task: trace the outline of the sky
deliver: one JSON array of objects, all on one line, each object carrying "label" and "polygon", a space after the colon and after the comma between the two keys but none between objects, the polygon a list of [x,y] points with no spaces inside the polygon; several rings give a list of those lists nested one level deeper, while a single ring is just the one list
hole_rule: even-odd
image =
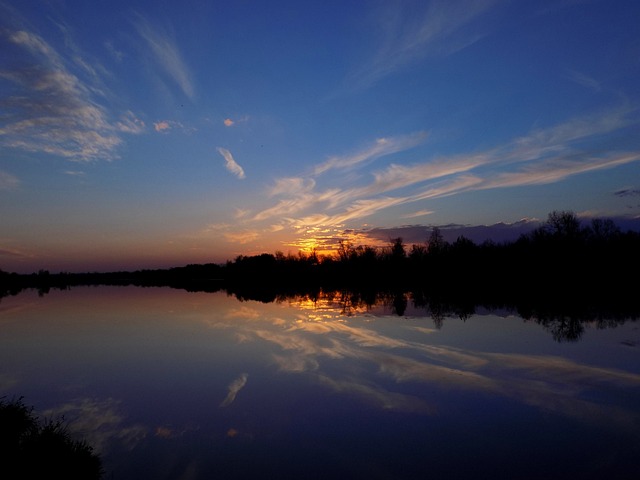
[{"label": "sky", "polygon": [[239,255],[307,251],[331,252],[340,239],[356,245],[383,245],[400,235],[407,244],[425,241],[434,226],[498,237],[544,220],[553,210],[574,212],[581,218],[609,218],[634,226],[640,217],[640,2],[633,0],[466,0],[376,1],[292,0],[162,1],[0,0],[0,270],[24,273],[45,270],[78,272],[167,267],[232,260]]}]

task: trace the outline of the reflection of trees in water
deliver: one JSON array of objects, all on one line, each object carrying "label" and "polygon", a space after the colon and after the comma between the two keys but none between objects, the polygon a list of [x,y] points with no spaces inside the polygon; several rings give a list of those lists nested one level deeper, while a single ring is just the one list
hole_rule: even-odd
[{"label": "reflection of trees in water", "polygon": [[555,310],[548,309],[531,309],[518,311],[519,315],[526,320],[534,322],[542,326],[551,333],[554,339],[559,342],[574,342],[580,340],[585,331],[585,325],[590,324],[594,325],[598,329],[613,328],[623,324],[629,320],[636,320],[639,316],[636,314],[623,315],[615,312],[604,313],[581,308],[567,309],[567,308]]},{"label": "reflection of trees in water", "polygon": [[537,319],[536,322],[544,326],[549,331],[550,331],[554,339],[559,342],[567,341],[571,342],[579,340],[584,332],[584,327],[583,323],[577,319],[563,316],[557,316],[559,317]]},{"label": "reflection of trees in water", "polygon": [[[286,303],[310,305],[315,309],[331,308],[343,316],[361,315],[381,308],[393,315],[402,316],[406,315],[430,317],[436,329],[441,329],[447,319],[457,318],[465,321],[475,314],[479,306],[485,312],[497,311],[516,314],[525,320],[537,323],[550,332],[554,340],[561,342],[572,342],[579,341],[584,333],[586,324],[590,324],[600,329],[617,327],[629,320],[636,320],[639,316],[634,310],[612,311],[604,309],[595,309],[591,306],[560,302],[558,298],[539,303],[524,302],[520,303],[484,304],[475,303],[467,298],[443,295],[442,292],[431,294],[422,290],[411,291],[366,289],[361,291],[344,289],[326,291],[320,289],[309,292],[289,292],[266,296],[278,303]],[[254,298],[246,291],[239,293],[229,292],[241,300],[267,301],[264,294]]]}]

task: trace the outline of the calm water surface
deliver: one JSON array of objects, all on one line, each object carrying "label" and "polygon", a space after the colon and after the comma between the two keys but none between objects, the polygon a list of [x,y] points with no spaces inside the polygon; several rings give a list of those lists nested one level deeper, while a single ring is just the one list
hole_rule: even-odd
[{"label": "calm water surface", "polygon": [[589,324],[578,342],[557,342],[547,328],[514,315],[491,313],[435,322],[426,314],[409,308],[403,316],[394,315],[389,307],[347,308],[339,302],[297,299],[278,303],[241,302],[225,293],[194,293],[166,288],[88,287],[52,292],[42,297],[30,291],[0,301],[0,397],[22,397],[42,417],[64,416],[71,430],[86,438],[102,456],[108,479],[321,478],[359,479],[470,478],[512,479],[525,478],[640,478],[640,327],[633,320],[605,330]]}]

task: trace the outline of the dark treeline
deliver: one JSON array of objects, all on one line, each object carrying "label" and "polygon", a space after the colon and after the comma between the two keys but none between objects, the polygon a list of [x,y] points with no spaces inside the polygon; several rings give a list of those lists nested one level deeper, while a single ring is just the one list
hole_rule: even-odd
[{"label": "dark treeline", "polygon": [[[302,293],[282,292],[275,295],[266,297],[263,292],[256,297],[256,291],[239,290],[233,293],[240,300],[256,300],[280,303],[308,303],[327,304],[340,310],[342,315],[349,316],[380,310],[399,316],[407,315],[425,317],[430,317],[437,329],[441,329],[446,318],[456,318],[466,321],[477,313],[493,312],[499,315],[517,315],[525,320],[541,325],[557,342],[570,342],[579,341],[586,329],[586,322],[599,329],[611,328],[631,320],[637,320],[640,316],[640,309],[636,306],[626,306],[601,304],[596,308],[573,302],[544,301],[510,302],[498,304],[474,303],[463,297],[447,297],[420,290],[407,291],[370,289],[358,290],[332,290],[326,291],[318,289]],[[636,345],[635,341],[629,340],[629,345]]]},{"label": "dark treeline", "polygon": [[475,306],[497,307],[514,306],[526,316],[544,317],[546,313],[569,307],[586,317],[602,312],[634,317],[639,310],[638,277],[640,270],[640,233],[632,231],[623,232],[610,220],[597,219],[584,226],[573,212],[553,211],[540,227],[512,242],[497,243],[490,241],[477,244],[462,236],[453,242],[446,242],[439,228],[434,228],[423,244],[405,245],[401,238],[391,239],[387,247],[378,248],[341,242],[335,255],[321,256],[314,252],[285,255],[281,252],[239,257],[224,264],[190,265],[168,269],[101,273],[51,273],[44,271],[28,275],[0,272],[0,296],[14,294],[26,288],[36,288],[43,294],[52,288],[67,288],[80,285],[116,285],[167,286],[195,291],[225,290],[241,299],[254,299],[269,302],[281,296],[345,290],[370,296],[380,291],[411,292],[414,298],[428,298],[430,302],[472,311]]}]

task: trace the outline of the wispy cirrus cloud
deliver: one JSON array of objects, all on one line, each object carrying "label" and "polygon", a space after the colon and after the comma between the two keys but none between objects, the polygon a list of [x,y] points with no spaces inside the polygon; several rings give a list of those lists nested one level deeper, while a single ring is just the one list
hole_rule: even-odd
[{"label": "wispy cirrus cloud", "polygon": [[554,158],[538,164],[528,165],[520,171],[503,173],[492,179],[485,181],[482,188],[487,189],[492,188],[554,183],[571,176],[592,171],[611,168],[640,160],[640,152],[627,152],[623,153],[615,153],[601,157],[586,158],[574,155],[567,158]]},{"label": "wispy cirrus cloud", "polygon": [[373,144],[361,150],[349,155],[331,157],[326,161],[314,167],[314,174],[320,174],[332,169],[345,169],[356,166],[368,161],[415,147],[424,141],[428,136],[427,132],[422,131],[406,135],[393,137],[389,137],[376,139]]},{"label": "wispy cirrus cloud", "polygon": [[595,92],[600,92],[602,89],[600,82],[594,78],[577,71],[569,69],[566,75],[569,80],[575,83]]},{"label": "wispy cirrus cloud", "polygon": [[76,170],[68,170],[64,172],[66,175],[78,177],[83,177],[86,175],[85,172]]},{"label": "wispy cirrus cloud", "polygon": [[232,243],[240,244],[244,245],[252,242],[256,240],[260,235],[258,231],[252,230],[242,230],[238,231],[228,231],[223,234],[226,240]]},{"label": "wispy cirrus cloud", "polygon": [[126,133],[135,134],[139,134],[145,131],[146,126],[143,121],[136,117],[134,113],[130,111],[126,111],[115,124],[118,131]]},{"label": "wispy cirrus cloud", "polygon": [[379,31],[380,44],[373,57],[353,71],[347,79],[347,83],[355,88],[367,88],[382,78],[425,58],[431,56],[452,54],[474,43],[484,36],[485,32],[479,21],[481,16],[496,6],[498,0],[463,0],[454,2],[443,0],[434,0],[427,2],[409,3],[395,2],[383,4],[383,8],[374,16],[372,23]]},{"label": "wispy cirrus cloud", "polygon": [[432,210],[428,210],[424,209],[426,210],[421,210],[414,212],[409,213],[402,216],[405,219],[416,218],[433,214],[435,212]]},{"label": "wispy cirrus cloud", "polygon": [[313,191],[316,184],[315,180],[311,178],[293,177],[289,177],[283,178],[276,179],[274,186],[269,191],[270,196],[284,195],[297,196],[301,196]]},{"label": "wispy cirrus cloud", "polygon": [[243,168],[236,162],[233,156],[230,151],[222,147],[218,147],[217,150],[222,156],[225,160],[225,166],[227,170],[235,175],[240,179],[245,179],[245,174]]},{"label": "wispy cirrus cloud", "polygon": [[17,177],[6,172],[0,171],[0,190],[8,190],[16,188],[20,183]]},{"label": "wispy cirrus cloud", "polygon": [[[288,226],[309,226],[336,225],[359,220],[390,207],[472,191],[558,182],[571,176],[640,161],[640,151],[620,151],[599,148],[599,139],[612,132],[623,131],[635,122],[631,109],[620,108],[575,118],[544,129],[538,129],[493,148],[481,152],[438,157],[408,165],[393,163],[384,168],[370,173],[371,182],[348,188],[320,188],[315,176],[346,165],[353,167],[364,167],[364,160],[380,154],[380,149],[373,154],[371,149],[352,157],[333,157],[347,160],[321,164],[310,177],[291,177],[277,180],[270,193],[278,202],[254,215],[253,220],[279,218]],[[414,142],[398,142],[406,147]]]},{"label": "wispy cirrus cloud", "polygon": [[[343,190],[334,187],[319,192],[315,190],[316,181],[313,177],[323,174],[331,170],[342,170],[350,168],[362,167],[369,161],[413,148],[423,142],[427,137],[427,132],[418,132],[406,135],[387,137],[377,139],[370,145],[354,153],[347,155],[331,157],[326,161],[313,167],[312,177],[293,177],[276,179],[275,183],[268,194],[273,197],[282,197],[280,201],[275,205],[259,212],[254,216],[254,220],[262,220],[272,217],[289,216],[323,202],[329,209],[343,203],[346,199],[361,197],[364,193],[362,189],[348,190]],[[362,211],[367,209],[363,204],[354,210]],[[351,217],[354,213],[346,216]]]},{"label": "wispy cirrus cloud", "polygon": [[6,257],[29,258],[33,258],[33,255],[23,252],[17,249],[11,248],[4,248],[0,247],[0,257],[4,256]]},{"label": "wispy cirrus cloud", "polygon": [[384,197],[380,198],[356,199],[350,205],[346,206],[343,210],[332,215],[327,215],[319,214],[303,217],[292,222],[297,225],[313,226],[343,224],[350,221],[360,219],[371,215],[381,210],[406,203],[407,200],[403,197]]},{"label": "wispy cirrus cloud", "polygon": [[291,215],[322,203],[330,205],[338,199],[343,193],[337,188],[328,189],[321,192],[314,191],[316,183],[313,179],[295,178],[276,179],[276,183],[272,188],[270,192],[270,196],[275,196],[282,197],[276,205],[265,209],[257,213],[253,218],[255,220],[263,220],[269,218],[286,216]]},{"label": "wispy cirrus cloud", "polygon": [[442,178],[469,171],[475,168],[486,164],[491,161],[491,157],[485,154],[479,154],[475,155],[462,155],[458,157],[453,157],[437,159],[433,161],[406,166],[394,164],[389,165],[385,170],[373,173],[374,179],[374,183],[370,186],[369,191],[374,194],[380,192],[391,191],[424,181]]},{"label": "wispy cirrus cloud", "polygon": [[65,59],[39,35],[25,30],[4,30],[0,35],[0,40],[9,55],[20,58],[19,66],[0,71],[0,77],[12,85],[12,93],[0,101],[0,106],[6,112],[0,121],[0,144],[6,147],[54,155],[77,161],[87,161],[99,159],[109,160],[117,157],[116,149],[122,142],[121,133],[136,134],[144,131],[144,124],[130,111],[125,112],[117,120],[112,121],[106,109],[94,100],[91,85],[84,82],[67,68]]},{"label": "wispy cirrus cloud", "polygon": [[186,96],[192,99],[195,94],[195,90],[189,69],[183,59],[176,41],[171,33],[157,26],[153,25],[146,19],[139,15],[134,23],[138,33],[150,50],[156,63],[165,73],[181,90]]}]

